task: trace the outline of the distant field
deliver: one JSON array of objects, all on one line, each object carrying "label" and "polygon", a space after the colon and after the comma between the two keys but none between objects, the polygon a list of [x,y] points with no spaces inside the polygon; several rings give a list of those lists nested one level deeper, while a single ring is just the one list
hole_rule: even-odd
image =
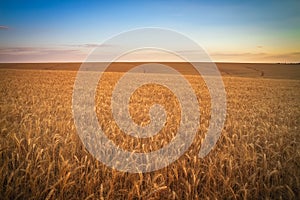
[{"label": "distant field", "polygon": [[[300,192],[300,65],[268,64],[239,64],[221,63],[217,64],[221,72],[227,94],[227,117],[222,134],[213,150],[203,160],[197,157],[210,120],[210,99],[206,85],[185,63],[167,63],[182,72],[195,90],[201,109],[200,126],[195,139],[188,151],[175,162],[163,169],[147,173],[133,174],[116,171],[99,162],[87,152],[77,134],[72,113],[72,98],[73,86],[80,63],[64,64],[46,63],[48,64],[0,64],[0,199],[225,199],[299,199]],[[143,140],[130,137],[119,130],[112,116],[110,108],[110,98],[112,90],[124,71],[139,63],[117,63],[102,77],[101,87],[97,87],[96,108],[99,123],[109,138],[122,148],[132,151],[145,152],[158,149],[169,143],[177,130],[180,117],[180,108],[175,96],[169,91],[153,84],[142,88],[138,92],[133,94],[130,109],[133,119],[140,124],[149,122],[148,110],[153,101],[161,103],[169,114],[166,127],[157,136]]]},{"label": "distant field", "polygon": [[[271,78],[282,79],[293,79],[300,80],[300,64],[270,64],[248,63],[216,63],[222,75],[227,76],[253,77]],[[28,69],[51,70],[64,70],[77,71],[82,63],[0,63],[0,69]],[[126,71],[133,66],[143,63],[128,63],[123,62],[123,63],[113,63],[108,71],[115,72]],[[182,73],[187,74],[193,74],[196,72],[189,67],[188,68],[186,63],[173,63],[164,63],[173,67]]]}]

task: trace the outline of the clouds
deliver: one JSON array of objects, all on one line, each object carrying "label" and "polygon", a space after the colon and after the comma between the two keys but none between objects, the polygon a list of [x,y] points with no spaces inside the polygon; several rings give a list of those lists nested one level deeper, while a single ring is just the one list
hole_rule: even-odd
[{"label": "clouds", "polygon": [[87,43],[85,44],[75,44],[67,45],[63,45],[61,46],[68,47],[73,47],[86,48],[90,48],[105,47],[111,47],[115,45],[105,44],[106,45],[102,44],[92,43]]},{"label": "clouds", "polygon": [[30,54],[41,55],[55,53],[75,53],[79,52],[79,50],[73,49],[67,49],[51,48],[47,48],[29,47],[14,47],[10,48],[0,48],[0,54],[3,55],[23,55]]},{"label": "clouds", "polygon": [[210,54],[214,61],[223,62],[233,62],[231,61],[240,62],[268,62],[275,63],[279,62],[282,63],[287,62],[296,63],[300,62],[300,52],[291,52],[279,53],[275,53],[257,52],[259,53],[253,52],[213,52]]},{"label": "clouds", "polygon": [[0,62],[4,63],[5,62],[81,62],[86,56],[88,52],[85,52],[80,49],[60,48],[49,48],[27,47],[11,47],[9,48],[0,48]]},{"label": "clouds", "polygon": [[[50,47],[0,47],[0,63],[9,62],[80,62],[84,61],[92,49],[97,48],[108,48],[113,45],[102,45],[89,43],[87,44],[61,45],[60,46]],[[99,55],[100,57],[104,55]]]},{"label": "clouds", "polygon": [[10,28],[6,26],[1,26],[0,24],[0,30],[6,30]]},{"label": "clouds", "polygon": [[[80,44],[78,45],[67,45],[56,47],[7,47],[9,48],[0,47],[0,63],[9,62],[83,62],[94,48],[101,47],[105,48],[107,47],[96,44]],[[282,63],[286,62],[293,63],[300,63],[300,51],[279,53],[250,51],[246,52],[236,51],[230,51],[214,52],[207,52],[214,62],[271,62],[275,63],[279,62]],[[138,50],[121,56],[118,61],[183,61],[178,56],[165,52],[150,50]],[[194,50],[183,50],[178,53],[193,55],[197,61],[208,61],[206,60],[197,60],[197,58],[201,57],[201,53]],[[101,55],[96,54],[95,61],[104,61],[110,55],[109,47],[107,51],[102,51]],[[256,47],[259,49],[264,49],[262,48]]]}]

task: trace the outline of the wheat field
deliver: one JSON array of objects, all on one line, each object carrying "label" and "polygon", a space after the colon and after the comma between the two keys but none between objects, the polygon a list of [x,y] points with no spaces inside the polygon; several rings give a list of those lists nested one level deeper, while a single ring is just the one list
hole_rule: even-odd
[{"label": "wheat field", "polygon": [[[267,78],[261,77],[241,77],[224,75],[223,79],[227,95],[227,113],[225,125],[221,136],[213,150],[205,158],[198,158],[198,152],[209,124],[210,114],[210,100],[208,91],[202,79],[197,76],[186,74],[186,78],[194,88],[200,107],[200,126],[192,145],[185,154],[169,166],[153,172],[143,173],[131,173],[121,172],[110,168],[95,159],[86,149],[77,134],[72,113],[72,94],[76,71],[61,70],[17,69],[0,69],[0,199],[7,199],[296,199],[300,197],[300,94],[300,80]],[[115,123],[110,110],[110,98],[113,87],[123,74],[115,72],[106,72],[101,81],[101,87],[97,88],[96,109],[99,123],[109,139],[119,146],[130,151],[145,152],[156,150],[169,143],[176,133],[180,119],[180,110],[175,96],[165,88],[153,84],[140,88],[132,96],[129,109],[134,121],[139,124],[147,124],[150,119],[148,114],[149,108],[153,102],[162,104],[168,113],[166,126],[158,135],[144,139],[133,138],[120,131]]]}]

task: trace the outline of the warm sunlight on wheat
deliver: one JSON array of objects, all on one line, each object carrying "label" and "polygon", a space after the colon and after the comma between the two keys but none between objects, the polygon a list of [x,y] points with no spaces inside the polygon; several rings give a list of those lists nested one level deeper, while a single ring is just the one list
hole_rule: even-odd
[{"label": "warm sunlight on wheat", "polygon": [[[198,153],[209,122],[210,115],[209,111],[210,99],[203,80],[191,75],[186,76],[196,91],[201,113],[200,126],[193,144],[182,157],[167,167],[154,172],[135,174],[120,172],[109,168],[91,156],[84,147],[76,132],[72,114],[72,93],[76,72],[69,71],[25,70],[0,70],[0,129],[0,199],[224,199],[259,199],[296,199],[300,194],[300,138],[299,133],[300,105],[299,80],[292,80],[253,78],[223,77],[227,95],[227,118],[222,135],[214,148],[207,157],[200,159]],[[145,152],[156,150],[169,143],[177,130],[180,113],[176,97],[165,88],[152,85],[142,87],[131,97],[130,112],[135,122],[143,125],[149,122],[148,110],[153,101],[164,105],[168,113],[166,126],[158,135],[145,139],[136,139],[121,132],[113,120],[110,110],[110,94],[115,83],[120,77],[120,73],[106,73],[103,79],[102,88],[98,88],[98,93],[96,97],[98,120],[106,135],[119,146],[130,151]]]}]

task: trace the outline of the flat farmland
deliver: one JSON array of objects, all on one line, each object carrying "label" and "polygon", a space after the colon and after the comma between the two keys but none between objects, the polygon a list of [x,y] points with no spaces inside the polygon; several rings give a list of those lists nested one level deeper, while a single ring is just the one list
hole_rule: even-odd
[{"label": "flat farmland", "polygon": [[[175,162],[160,170],[144,173],[131,173],[121,172],[110,168],[95,159],[84,146],[77,133],[72,113],[72,97],[74,84],[80,63],[12,64],[0,64],[0,195],[2,199],[224,199],[298,199],[300,194],[300,66],[296,64],[246,64],[217,63],[223,79],[227,97],[227,111],[225,124],[221,136],[211,152],[205,158],[199,158],[198,153],[209,124],[210,116],[210,98],[207,87],[201,77],[197,76],[192,68],[185,63],[165,63],[180,71],[192,86],[200,106],[200,125],[190,148]],[[129,151],[148,152],[159,149],[169,143],[176,134],[180,120],[180,107],[175,95],[165,88],[153,84],[142,87],[132,95],[129,108],[132,119],[138,124],[147,124],[150,120],[148,113],[153,102],[158,102],[165,108],[168,114],[166,126],[159,134],[147,139],[139,139],[131,137],[119,130],[110,110],[110,105],[112,90],[125,71],[140,63],[114,63],[102,77],[97,88],[95,100],[98,121],[108,138],[120,147]]]}]

